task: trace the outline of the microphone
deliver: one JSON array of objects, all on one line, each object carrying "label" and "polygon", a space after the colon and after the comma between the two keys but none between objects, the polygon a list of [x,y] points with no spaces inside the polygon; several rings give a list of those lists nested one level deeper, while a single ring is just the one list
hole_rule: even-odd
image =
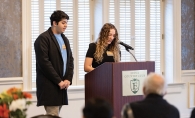
[{"label": "microphone", "polygon": [[122,41],[118,41],[118,43],[122,45],[127,49],[135,50],[133,49],[135,48],[133,48],[127,44],[123,43]]}]

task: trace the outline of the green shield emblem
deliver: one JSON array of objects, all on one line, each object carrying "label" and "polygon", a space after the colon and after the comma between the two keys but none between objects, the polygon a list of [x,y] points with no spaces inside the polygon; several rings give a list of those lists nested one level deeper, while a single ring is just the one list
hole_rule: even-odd
[{"label": "green shield emblem", "polygon": [[140,81],[138,79],[134,78],[133,80],[130,80],[130,85],[131,91],[135,94],[138,92],[140,84]]}]

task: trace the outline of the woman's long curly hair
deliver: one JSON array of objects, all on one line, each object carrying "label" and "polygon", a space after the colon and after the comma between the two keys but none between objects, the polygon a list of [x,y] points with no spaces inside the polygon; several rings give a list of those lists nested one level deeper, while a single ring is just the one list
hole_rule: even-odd
[{"label": "woman's long curly hair", "polygon": [[[103,59],[103,53],[106,51],[104,50],[108,50],[114,53],[113,54],[113,55],[115,62],[119,62],[120,60],[119,47],[118,43],[119,39],[118,38],[118,34],[117,30],[114,25],[110,23],[105,23],[107,24],[104,24],[99,34],[99,37],[97,41],[96,42],[96,52],[94,53],[94,57],[98,63],[101,63]],[[111,29],[114,29],[115,31],[115,37],[111,43],[112,44],[107,45],[107,41],[109,36],[109,33]]]}]

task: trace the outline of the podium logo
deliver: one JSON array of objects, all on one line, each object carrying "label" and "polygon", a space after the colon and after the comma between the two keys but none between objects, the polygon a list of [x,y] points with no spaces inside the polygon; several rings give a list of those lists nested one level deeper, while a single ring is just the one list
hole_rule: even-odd
[{"label": "podium logo", "polygon": [[130,80],[130,85],[131,91],[135,94],[139,91],[140,81],[138,79],[134,78],[135,79]]}]

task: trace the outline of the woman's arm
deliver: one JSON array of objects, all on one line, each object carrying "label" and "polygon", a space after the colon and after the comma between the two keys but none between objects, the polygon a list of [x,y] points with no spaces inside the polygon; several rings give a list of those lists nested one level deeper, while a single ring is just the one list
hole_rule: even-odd
[{"label": "woman's arm", "polygon": [[85,72],[89,72],[95,69],[92,67],[92,64],[93,58],[87,57],[85,59],[84,66],[84,70]]}]

